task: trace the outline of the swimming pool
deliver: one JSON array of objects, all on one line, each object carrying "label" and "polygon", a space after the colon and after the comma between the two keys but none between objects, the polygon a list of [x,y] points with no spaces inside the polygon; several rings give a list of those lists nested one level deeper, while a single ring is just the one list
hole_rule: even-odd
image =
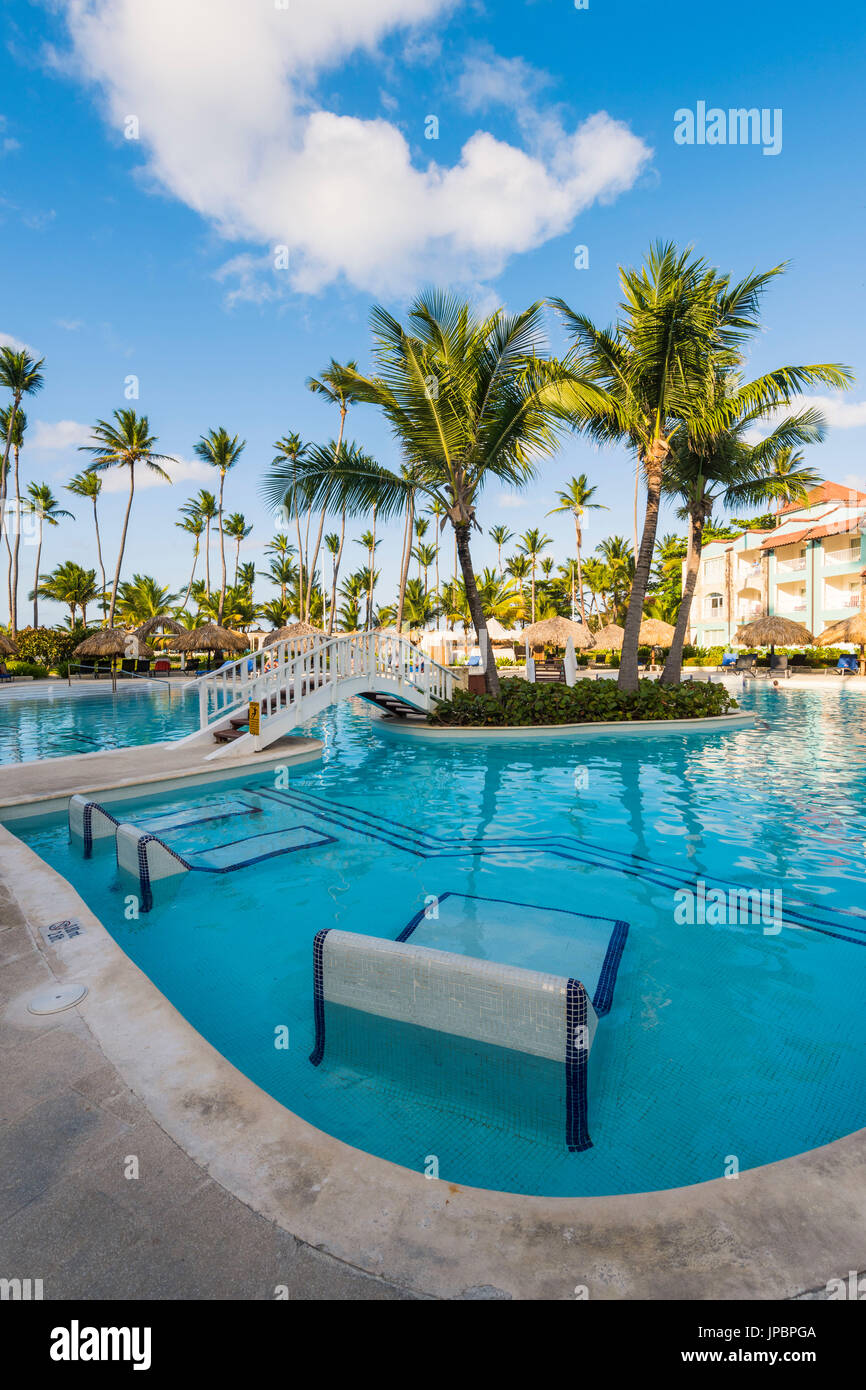
[{"label": "swimming pool", "polygon": [[198,704],[191,684],[179,683],[173,687],[119,682],[116,694],[104,689],[93,691],[77,683],[71,687],[59,681],[43,685],[21,684],[0,691],[0,765],[100,751],[106,749],[164,741],[183,737],[198,727]]},{"label": "swimming pool", "polygon": [[[356,707],[336,709],[313,730],[326,744],[319,763],[124,806],[123,817],[152,825],[184,855],[293,827],[308,827],[308,846],[231,873],[194,874],[154,886],[153,910],[130,922],[123,914],[131,880],[118,878],[108,841],[86,862],[58,820],[12,828],[77,887],[110,932],[188,1020],[245,1074],[310,1123],[358,1147],[423,1173],[434,1156],[440,1177],[458,1184],[554,1196],[638,1192],[699,1182],[814,1148],[866,1124],[866,1065],[862,1040],[866,1001],[866,892],[863,885],[866,783],[866,706],[856,693],[758,689],[742,697],[764,725],[720,735],[570,744],[555,740],[418,744],[375,726],[376,716]],[[461,899],[477,953],[495,958],[502,930],[522,929],[528,966],[569,955],[569,913],[630,924],[612,1007],[599,1026],[589,1062],[591,1149],[567,1153],[557,1123],[561,1067],[536,1060],[503,1073],[480,1046],[438,1041],[347,1013],[329,1022],[329,1049],[323,1066],[313,1067],[312,941],[323,926],[395,938],[426,905]],[[677,895],[717,884],[782,893],[784,925],[684,919]]]}]

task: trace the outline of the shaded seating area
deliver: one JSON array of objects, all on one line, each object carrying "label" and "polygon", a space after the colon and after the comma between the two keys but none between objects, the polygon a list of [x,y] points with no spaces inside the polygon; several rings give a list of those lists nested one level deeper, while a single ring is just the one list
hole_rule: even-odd
[{"label": "shaded seating area", "polygon": [[859,664],[855,654],[840,656],[835,669],[837,673],[843,676],[848,675],[854,675],[858,674]]},{"label": "shaded seating area", "polygon": [[749,654],[745,655],[738,655],[732,670],[738,674],[744,674],[757,677],[757,658],[755,654]]}]

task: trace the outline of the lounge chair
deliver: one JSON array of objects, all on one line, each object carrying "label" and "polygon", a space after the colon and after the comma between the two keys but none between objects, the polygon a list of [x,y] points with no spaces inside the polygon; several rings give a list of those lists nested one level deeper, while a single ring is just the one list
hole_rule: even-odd
[{"label": "lounge chair", "polygon": [[859,669],[858,658],[853,654],[840,656],[838,660],[836,668],[837,673],[843,676],[851,674],[857,674]]},{"label": "lounge chair", "polygon": [[754,654],[750,655],[738,655],[733,670],[737,674],[749,675],[753,677],[757,677],[757,657]]},{"label": "lounge chair", "polygon": [[121,663],[121,671],[125,674],[134,674],[136,666],[136,662],[135,659],[129,658],[124,658]]},{"label": "lounge chair", "polygon": [[171,669],[171,662],[167,659],[157,659],[153,665],[153,672],[158,675],[162,674],[166,675],[170,673]]},{"label": "lounge chair", "polygon": [[149,674],[150,664],[149,660],[139,658],[135,660],[135,674]]},{"label": "lounge chair", "polygon": [[480,666],[481,660],[480,655],[476,655],[478,654],[469,657],[467,662],[467,666],[472,667],[476,667]]},{"label": "lounge chair", "polygon": [[789,664],[789,660],[787,654],[774,654],[770,656],[769,673],[770,676],[783,676],[790,679],[792,673]]},{"label": "lounge chair", "polygon": [[196,673],[198,671],[200,664],[200,659],[194,659],[186,660],[185,669],[188,672]]},{"label": "lounge chair", "polygon": [[565,683],[564,665],[561,659],[535,661],[535,683]]},{"label": "lounge chair", "polygon": [[735,668],[737,660],[736,654],[732,653],[724,653],[720,665],[716,668],[719,670],[723,670],[734,667]]},{"label": "lounge chair", "polygon": [[0,661],[0,681],[14,681],[14,676],[7,670],[5,662]]}]

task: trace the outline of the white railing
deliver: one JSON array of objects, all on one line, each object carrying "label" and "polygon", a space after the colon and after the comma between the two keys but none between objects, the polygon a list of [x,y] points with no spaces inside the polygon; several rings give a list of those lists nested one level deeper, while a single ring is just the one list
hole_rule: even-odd
[{"label": "white railing", "polygon": [[859,561],[861,557],[861,553],[859,546],[844,549],[830,550],[823,551],[823,560],[825,567],[850,563]]},{"label": "white railing", "polygon": [[300,718],[302,706],[315,693],[352,681],[352,693],[368,683],[371,691],[394,684],[410,693],[419,707],[431,709],[435,701],[451,698],[453,678],[449,671],[430,659],[407,640],[394,634],[356,633],[329,638],[324,635],[280,641],[199,680],[200,730],[211,728],[255,701],[260,705],[261,737],[266,742],[266,725],[279,718],[281,724],[288,724],[285,714],[295,712]]},{"label": "white railing", "polygon": [[789,560],[779,560],[777,563],[777,573],[792,573],[801,572],[806,569],[806,559],[803,557]]}]

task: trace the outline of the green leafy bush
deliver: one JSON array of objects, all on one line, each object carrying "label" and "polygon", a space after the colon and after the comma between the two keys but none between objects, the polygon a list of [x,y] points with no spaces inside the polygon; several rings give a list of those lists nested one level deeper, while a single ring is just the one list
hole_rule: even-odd
[{"label": "green leafy bush", "polygon": [[42,627],[35,628],[29,627],[19,631],[16,641],[21,660],[40,664],[52,670],[58,669],[61,663],[68,662],[72,658],[73,650],[92,630],[78,626],[72,630],[57,629]]},{"label": "green leafy bush", "polygon": [[49,670],[46,666],[36,663],[14,659],[6,661],[6,668],[9,674],[21,676],[29,676],[41,678],[46,678],[49,674]]},{"label": "green leafy bush", "polygon": [[660,720],[718,716],[738,707],[723,685],[699,682],[664,687],[653,681],[641,680],[637,692],[622,692],[612,680],[580,681],[572,688],[558,684],[533,685],[519,678],[501,680],[501,697],[456,690],[451,700],[440,703],[428,717],[428,723],[438,726],[509,727],[598,722]]}]

